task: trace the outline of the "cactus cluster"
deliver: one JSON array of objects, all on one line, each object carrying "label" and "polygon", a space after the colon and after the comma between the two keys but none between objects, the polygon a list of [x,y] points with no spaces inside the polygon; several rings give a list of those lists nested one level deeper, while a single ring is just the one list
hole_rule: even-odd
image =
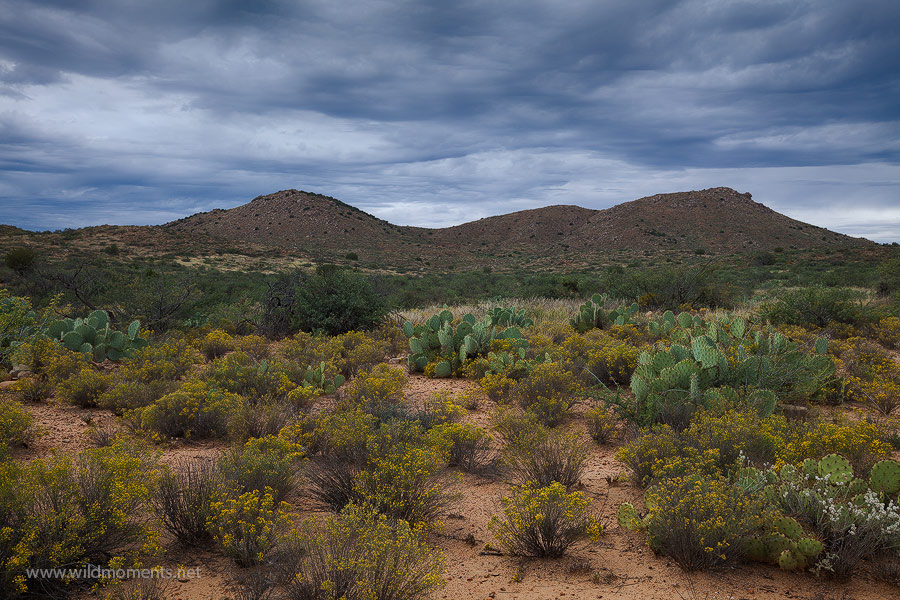
[{"label": "cactus cluster", "polygon": [[594,294],[589,300],[582,305],[574,318],[569,320],[571,325],[578,333],[584,333],[595,328],[603,329],[615,325],[624,325],[631,324],[631,319],[639,310],[638,304],[634,303],[630,306],[622,306],[606,311],[605,306],[609,299],[607,294]]},{"label": "cactus cluster", "polygon": [[513,340],[516,347],[520,349],[527,348],[528,344],[518,327],[512,326],[504,328],[494,323],[490,314],[486,315],[483,321],[478,322],[472,314],[465,314],[454,328],[454,318],[450,310],[443,310],[441,313],[434,315],[424,323],[415,325],[408,321],[403,324],[404,334],[408,337],[411,352],[408,357],[408,364],[411,372],[424,372],[426,366],[435,361],[434,370],[434,377],[449,377],[455,372],[469,359],[487,354],[492,341],[496,339]]},{"label": "cactus cluster", "polygon": [[821,554],[824,548],[822,542],[806,535],[801,525],[794,518],[787,516],[780,516],[771,523],[771,530],[758,537],[749,540],[745,546],[744,550],[748,558],[756,561],[777,564],[781,569],[789,571],[804,569],[809,565],[811,561]]},{"label": "cactus cluster", "polygon": [[48,324],[47,331],[48,337],[58,340],[70,351],[79,351],[89,355],[96,363],[107,359],[116,361],[127,355],[132,351],[144,347],[148,344],[147,340],[138,336],[140,325],[138,320],[133,321],[124,332],[111,329],[108,314],[102,310],[96,310],[85,318],[56,320]]},{"label": "cactus cluster", "polygon": [[322,390],[327,394],[333,394],[345,381],[345,377],[340,374],[336,375],[332,380],[325,377],[326,363],[322,362],[317,368],[308,367],[303,377],[302,386],[304,387]]},{"label": "cactus cluster", "polygon": [[833,373],[833,362],[825,355],[827,345],[824,339],[816,340],[816,354],[805,353],[778,331],[751,331],[742,317],[724,318],[709,322],[685,312],[676,315],[666,311],[661,320],[650,323],[650,330],[668,335],[671,345],[642,353],[630,383],[638,403],[642,404],[655,397],[665,396],[667,400],[701,403],[713,397],[725,396],[755,406],[762,416],[771,414],[777,403],[776,392],[790,387],[795,394],[814,394]]},{"label": "cactus cluster", "polygon": [[529,375],[537,364],[552,362],[549,353],[545,353],[543,357],[538,357],[534,359],[526,359],[526,352],[524,347],[519,347],[515,352],[489,352],[487,356],[488,368],[485,372],[487,374],[504,374],[517,378],[514,374]]}]

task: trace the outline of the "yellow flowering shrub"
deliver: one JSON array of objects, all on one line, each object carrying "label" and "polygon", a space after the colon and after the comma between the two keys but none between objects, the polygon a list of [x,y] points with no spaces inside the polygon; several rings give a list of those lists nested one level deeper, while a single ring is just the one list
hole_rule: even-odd
[{"label": "yellow flowering shrub", "polygon": [[116,374],[125,380],[149,383],[159,380],[174,381],[187,374],[191,367],[199,362],[200,358],[195,349],[184,340],[177,340],[170,342],[146,346],[122,361],[122,369]]},{"label": "yellow flowering shrub", "polygon": [[354,377],[362,371],[366,371],[383,361],[388,350],[385,343],[371,338],[365,332],[351,331],[330,338],[324,347],[324,356],[332,358],[340,371],[347,378]]},{"label": "yellow flowering shrub", "polygon": [[300,385],[288,392],[286,399],[292,407],[299,411],[308,411],[314,404],[316,400],[320,395],[320,389],[313,387]]},{"label": "yellow flowering shrub", "polygon": [[290,523],[286,504],[276,502],[271,489],[262,491],[252,490],[235,497],[224,496],[212,503],[208,526],[216,543],[226,555],[236,561],[239,566],[248,567],[262,563],[273,548]]},{"label": "yellow flowering shrub", "polygon": [[366,468],[357,475],[353,488],[364,502],[378,512],[392,518],[405,520],[415,527],[420,525],[429,526],[439,516],[448,500],[447,481],[442,472],[446,464],[445,455],[423,441],[420,431],[415,427],[411,429],[401,426],[393,427],[384,424],[380,430],[370,436],[367,445],[368,458]]},{"label": "yellow flowering shrub", "polygon": [[138,425],[143,429],[154,432],[159,437],[211,437],[227,433],[230,416],[246,401],[240,396],[211,387],[208,382],[201,380],[188,380],[178,390],[164,396],[149,406],[136,410],[134,414]]},{"label": "yellow flowering shrub", "polygon": [[567,413],[574,401],[574,396],[579,390],[576,378],[572,373],[564,369],[560,363],[538,363],[528,376],[516,382],[512,387],[510,391],[511,396],[515,397],[522,408],[535,414],[540,422],[548,426],[554,426],[560,423]]},{"label": "yellow flowering shrub", "polygon": [[896,317],[888,317],[880,320],[874,327],[874,336],[884,347],[896,350],[900,348],[900,318]]},{"label": "yellow flowering shrub", "polygon": [[122,414],[126,411],[148,406],[167,394],[173,392],[179,387],[179,383],[174,381],[160,380],[149,382],[116,378],[114,373],[112,385],[97,398],[97,405],[114,411],[118,414]]},{"label": "yellow flowering shrub", "polygon": [[781,448],[777,456],[777,465],[788,463],[796,464],[807,458],[819,459],[829,454],[840,454],[849,460],[857,473],[866,473],[874,463],[890,456],[892,449],[891,445],[884,441],[884,433],[878,425],[859,419],[843,423],[834,423],[820,422],[809,427],[804,431],[800,432]]},{"label": "yellow flowering shrub", "polygon": [[253,334],[234,338],[235,348],[247,354],[256,360],[261,360],[268,357],[270,354],[269,342],[264,337]]},{"label": "yellow flowering shrub", "polygon": [[89,362],[83,353],[68,351],[60,342],[46,338],[38,338],[33,342],[20,345],[12,354],[11,359],[13,364],[27,367],[35,376],[40,376],[54,384],[66,378],[80,370]]},{"label": "yellow flowering shrub", "polygon": [[685,570],[707,569],[733,563],[742,558],[746,541],[759,532],[767,521],[766,511],[759,501],[720,478],[709,478],[699,475],[689,475],[665,479],[647,490],[644,503],[652,510],[646,523],[647,541],[651,548],[670,557]]},{"label": "yellow flowering shrub", "polygon": [[57,398],[64,402],[87,408],[97,406],[99,398],[110,387],[112,378],[110,374],[103,372],[91,367],[86,367],[59,383],[56,388]]},{"label": "yellow flowering shrub", "polygon": [[359,374],[352,381],[346,390],[346,398],[351,404],[366,407],[373,409],[385,405],[397,405],[402,403],[404,396],[403,391],[409,378],[402,370],[394,368],[382,362],[370,370]]},{"label": "yellow flowering shrub", "polygon": [[511,390],[516,381],[502,373],[487,373],[480,379],[479,383],[486,396],[491,400],[498,403],[506,401],[509,396]]},{"label": "yellow flowering shrub", "polygon": [[180,385],[178,380],[201,360],[195,348],[182,339],[144,347],[122,361],[122,367],[112,372],[112,385],[96,400],[99,406],[111,409],[120,414],[126,411],[147,406],[169,393],[174,392]]},{"label": "yellow flowering shrub", "polygon": [[585,418],[587,429],[589,434],[594,441],[599,444],[604,444],[609,442],[615,437],[617,430],[617,418],[613,412],[601,406],[596,406],[586,410]]},{"label": "yellow flowering shrub", "polygon": [[279,399],[285,398],[290,391],[296,387],[296,383],[288,376],[288,368],[275,360],[254,361],[247,353],[236,351],[212,362],[205,368],[204,377],[212,384],[227,391],[252,398],[269,397]]},{"label": "yellow flowering shrub", "polygon": [[566,338],[561,345],[561,354],[578,369],[586,369],[604,384],[626,386],[630,383],[631,376],[638,364],[638,358],[643,351],[650,349],[648,344],[635,342],[635,336],[629,335],[632,330],[636,331],[633,326],[614,328],[610,330],[593,329],[583,334],[574,334]]},{"label": "yellow flowering shrub", "polygon": [[871,404],[887,415],[900,403],[900,368],[887,351],[878,345],[862,338],[850,338],[845,343],[836,345],[834,352],[839,353],[840,359],[847,373],[847,395],[849,399]]},{"label": "yellow flowering shrub", "polygon": [[376,418],[357,407],[357,408],[327,414],[317,419],[312,434],[311,450],[321,454],[333,456],[340,459],[353,460],[359,460],[365,457],[368,440],[374,429],[377,422]]},{"label": "yellow flowering shrub", "polygon": [[268,490],[274,497],[276,502],[285,498],[295,487],[297,466],[305,454],[304,446],[280,436],[266,436],[249,440],[241,447],[235,448],[226,454],[221,463],[221,470],[225,485],[239,493],[255,490],[262,492]]},{"label": "yellow flowering shrub", "polygon": [[603,530],[602,525],[590,514],[589,507],[590,502],[582,492],[568,492],[562,484],[555,482],[545,487],[525,485],[514,488],[512,496],[502,498],[504,518],[493,516],[488,526],[501,546],[513,555],[554,558],[562,556],[571,545],[585,538],[598,539]]},{"label": "yellow flowering shrub", "polygon": [[0,460],[2,460],[7,448],[25,443],[30,437],[29,432],[32,422],[31,414],[27,411],[17,402],[9,398],[0,397]]},{"label": "yellow flowering shrub", "polygon": [[152,554],[158,550],[158,532],[148,518],[150,496],[157,473],[152,455],[145,448],[137,448],[118,442],[112,446],[84,451],[76,457],[62,456],[36,460],[25,466],[10,460],[0,464],[0,589],[16,593],[61,596],[68,584],[66,580],[38,577],[25,578],[25,569],[36,567],[68,567],[88,561],[98,563],[117,553]]},{"label": "yellow flowering shrub", "polygon": [[10,391],[15,394],[23,400],[29,402],[39,402],[45,400],[51,396],[53,392],[53,386],[48,380],[42,377],[24,377],[19,379],[10,387]]},{"label": "yellow flowering shrub", "polygon": [[288,567],[295,576],[287,585],[288,595],[294,598],[389,598],[397,600],[418,600],[429,597],[431,593],[444,585],[445,562],[442,553],[427,546],[422,527],[412,527],[404,520],[392,520],[365,507],[350,504],[338,515],[304,521],[298,530],[286,538],[284,556],[291,560]]},{"label": "yellow flowering shrub", "polygon": [[208,362],[223,356],[228,352],[234,349],[235,345],[235,341],[233,337],[221,329],[216,329],[206,334],[200,342],[198,347]]},{"label": "yellow flowering shrub", "polygon": [[434,427],[428,430],[427,435],[430,443],[436,447],[447,448],[447,466],[456,466],[466,472],[477,472],[483,469],[489,463],[491,456],[491,435],[475,425],[456,423],[446,423]]},{"label": "yellow flowering shrub", "polygon": [[458,420],[465,414],[465,410],[457,403],[459,399],[456,395],[448,391],[439,391],[432,394],[423,401],[422,408],[416,412],[416,416],[421,425],[426,429],[428,429],[434,426],[454,422]]}]

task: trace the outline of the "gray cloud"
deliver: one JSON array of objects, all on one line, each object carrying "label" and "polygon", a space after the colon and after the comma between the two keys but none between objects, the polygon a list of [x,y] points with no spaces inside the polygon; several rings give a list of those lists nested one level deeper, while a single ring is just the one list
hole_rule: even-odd
[{"label": "gray cloud", "polygon": [[133,2],[8,0],[0,23],[0,221],[38,229],[102,223],[159,223],[201,210],[238,205],[257,195],[292,187],[329,194],[398,223],[441,226],[492,214],[553,203],[570,203],[597,208],[659,192],[732,184],[782,212],[828,227],[884,241],[900,240],[900,218],[895,215],[900,176],[900,6],[896,2],[659,0],[638,3],[574,1],[424,3],[420,2]]}]

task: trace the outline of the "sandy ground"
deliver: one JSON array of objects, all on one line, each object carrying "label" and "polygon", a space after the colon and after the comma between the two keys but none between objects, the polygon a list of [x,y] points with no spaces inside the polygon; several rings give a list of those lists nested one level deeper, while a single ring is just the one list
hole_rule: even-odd
[{"label": "sandy ground", "polygon": [[[850,582],[841,583],[820,579],[809,573],[787,573],[766,565],[748,564],[726,571],[687,574],[665,557],[654,555],[640,534],[618,528],[614,510],[623,501],[640,501],[641,490],[627,482],[625,466],[615,459],[616,445],[597,446],[583,433],[590,454],[589,465],[579,488],[593,500],[593,507],[608,528],[598,543],[581,543],[560,559],[524,559],[485,552],[485,544],[494,543],[487,525],[492,516],[501,512],[501,498],[511,487],[501,480],[462,473],[457,496],[439,530],[429,540],[446,554],[446,585],[433,596],[450,600],[491,598],[531,600],[584,598],[633,600],[792,599],[825,600],[895,600],[900,597],[900,589],[873,580],[865,571],[856,574]],[[110,411],[63,406],[50,402],[27,405],[41,434],[26,448],[15,449],[14,457],[26,461],[56,452],[71,454],[93,445],[89,425],[128,431]],[[210,550],[184,549],[164,539],[163,567],[200,567],[200,578],[171,581],[164,597],[183,600],[222,600],[236,597],[236,581],[243,571]],[[183,458],[215,457],[228,446],[223,442],[178,442],[160,447],[163,463],[172,464]],[[406,389],[409,404],[418,405],[433,392],[444,390],[456,393],[476,386],[466,380],[432,380],[413,375]],[[464,420],[488,427],[493,403],[487,401]],[[85,591],[78,598],[99,598],[101,593]],[[295,508],[306,513],[304,502],[295,500]]]}]

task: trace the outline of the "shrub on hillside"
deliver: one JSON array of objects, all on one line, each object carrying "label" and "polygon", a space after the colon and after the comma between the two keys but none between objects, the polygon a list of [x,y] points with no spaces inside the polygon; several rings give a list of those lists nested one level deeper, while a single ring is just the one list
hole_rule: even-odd
[{"label": "shrub on hillside", "polygon": [[863,296],[861,292],[847,288],[832,288],[817,286],[781,292],[776,300],[763,306],[761,316],[775,324],[798,325],[802,326],[825,327],[833,322],[843,323],[861,327],[871,322],[875,316],[873,310],[862,302]]}]

